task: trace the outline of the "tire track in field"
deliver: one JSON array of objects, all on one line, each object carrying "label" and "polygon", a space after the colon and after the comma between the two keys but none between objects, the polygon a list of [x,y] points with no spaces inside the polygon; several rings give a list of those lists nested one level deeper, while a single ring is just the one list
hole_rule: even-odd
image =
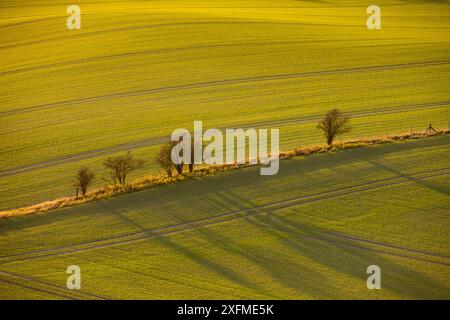
[{"label": "tire track in field", "polygon": [[34,277],[25,276],[10,272],[0,270],[0,282],[3,282],[22,287],[32,290],[48,294],[62,298],[73,300],[77,300],[88,299],[90,300],[95,299],[105,300],[107,298],[94,294],[88,293],[84,291],[78,290],[71,290],[64,286],[55,284],[51,282],[42,280]]},{"label": "tire track in field", "polygon": [[230,21],[195,21],[193,22],[175,22],[154,24],[140,25],[99,30],[94,31],[75,34],[68,34],[61,36],[50,38],[25,42],[3,45],[5,46],[0,46],[0,50],[4,50],[18,48],[31,45],[34,45],[47,43],[64,40],[72,41],[77,39],[88,38],[94,36],[102,36],[109,33],[122,32],[126,32],[130,31],[141,30],[164,27],[172,27],[194,25],[221,24],[236,24],[240,23],[245,24],[245,21],[240,22],[238,21],[234,22]]},{"label": "tire track in field", "polygon": [[[265,25],[294,26],[302,26],[335,27],[337,26],[333,24],[304,22],[286,21],[266,21],[244,20],[239,21],[233,20],[215,20],[213,21],[194,21],[186,22],[186,21],[139,25],[99,30],[75,34],[66,34],[63,36],[18,43],[8,44],[0,46],[0,51],[5,50],[18,48],[26,46],[43,44],[65,40],[68,41],[98,36],[104,36],[105,34],[125,32],[171,27],[180,27],[195,26],[202,27],[212,25],[228,25],[232,26],[241,25]],[[366,26],[341,24],[338,26],[343,27],[365,28]]]},{"label": "tire track in field", "polygon": [[[147,50],[143,51],[129,52],[118,54],[87,58],[60,62],[24,68],[9,70],[0,72],[0,77],[3,76],[25,72],[40,70],[44,70],[49,68],[93,62],[118,59],[130,57],[152,55],[164,54],[197,50],[245,46],[259,46],[300,44],[305,42],[312,43],[320,43],[324,42],[328,43],[333,42],[356,42],[368,40],[370,39],[327,40],[318,40],[304,39],[302,40],[286,40],[272,41],[229,43],[193,46],[179,47],[161,49]],[[396,41],[401,39],[392,39]]]},{"label": "tire track in field", "polygon": [[[0,171],[0,178],[21,174],[60,165],[94,158],[106,155],[148,147],[160,145],[170,140],[168,135],[161,137],[154,137],[145,139],[87,151],[61,157],[38,163],[16,167],[9,169]],[[377,109],[366,111],[355,112],[351,113],[353,118],[358,118],[370,116],[393,114],[401,112],[417,111],[444,107],[450,105],[450,101],[438,102],[419,104]],[[254,127],[269,127],[313,123],[317,122],[324,117],[316,115],[307,117],[279,120],[257,122],[240,125],[239,128],[247,129]],[[227,128],[218,128],[223,131]]]},{"label": "tire track in field", "polygon": [[299,73],[293,73],[273,75],[241,78],[218,80],[203,82],[182,85],[170,86],[119,93],[109,94],[91,97],[63,101],[27,107],[0,112],[0,116],[6,116],[32,112],[77,104],[89,103],[112,99],[140,96],[161,93],[197,89],[219,86],[223,86],[256,82],[261,82],[300,78],[353,73],[376,71],[382,71],[409,68],[428,66],[445,65],[450,64],[450,60],[440,60],[436,61],[420,62],[364,67],[348,68],[320,71],[315,71]]},{"label": "tire track in field", "polygon": [[[0,264],[44,258],[100,249],[128,244],[136,242],[189,231],[201,227],[211,226],[236,220],[251,216],[260,213],[273,212],[292,207],[316,202],[337,197],[345,196],[376,189],[408,183],[413,179],[426,179],[450,174],[450,167],[430,170],[406,176],[387,178],[355,185],[304,196],[297,197],[290,199],[266,204],[246,209],[236,210],[220,214],[214,216],[153,229],[106,238],[98,240],[89,241],[73,245],[56,247],[56,248],[36,250],[14,254],[0,256]],[[450,259],[449,257],[422,250],[418,250],[400,246],[395,246],[395,250],[400,250],[406,253],[410,253],[415,254],[419,253],[430,257]],[[361,238],[357,239],[351,239],[349,235],[347,240],[363,242],[388,249],[393,249],[393,245],[380,242],[372,242]],[[450,266],[450,263],[415,257],[405,256],[407,258],[414,260],[419,260],[442,265]],[[337,241],[314,237],[318,240],[327,241],[334,244]]]},{"label": "tire track in field", "polygon": [[[450,108],[450,99],[449,101],[433,102],[429,103],[406,105],[395,107],[383,107],[367,111],[357,111],[350,113],[353,118],[360,118],[370,116],[393,114],[398,113],[414,111],[419,111],[438,108],[449,106]],[[280,120],[266,121],[256,122],[248,124],[243,125],[242,128],[262,127],[273,126],[282,126],[302,124],[315,123],[323,119],[323,115],[314,115],[309,117],[286,119]]]},{"label": "tire track in field", "polygon": [[1,279],[0,277],[0,282],[1,282],[12,285],[21,287],[27,289],[37,292],[48,294],[48,295],[60,298],[72,300],[76,300],[73,297],[57,293],[43,289],[38,288],[28,285],[22,284],[24,283],[9,280]]},{"label": "tire track in field", "polygon": [[[404,250],[404,247],[383,242],[370,240],[355,236],[333,231],[325,231],[322,233],[328,234],[334,237],[365,243],[378,246],[381,246],[394,249],[403,250]],[[409,252],[421,254],[426,255],[430,255],[430,252],[422,250],[416,249],[408,249]],[[445,259],[450,259],[450,256],[449,256],[438,254],[433,253],[432,256]]]},{"label": "tire track in field", "polygon": [[429,258],[423,258],[413,257],[402,253],[398,253],[390,252],[385,250],[368,247],[353,243],[330,240],[325,238],[320,237],[316,237],[305,235],[297,235],[300,237],[313,240],[319,241],[336,245],[341,245],[361,250],[366,251],[374,252],[391,256],[403,258],[411,260],[425,262],[450,267],[450,263],[443,262],[427,259]]},{"label": "tire track in field", "polygon": [[[289,45],[308,43],[308,44],[315,43],[350,42],[373,41],[374,39],[365,38],[357,39],[347,39],[335,40],[331,39],[327,40],[314,40],[306,38],[299,40],[286,40],[250,42],[242,42],[204,45],[168,48],[129,52],[79,59],[53,63],[40,65],[32,67],[27,67],[9,70],[0,72],[0,77],[20,73],[47,69],[51,68],[81,64],[85,63],[119,59],[138,56],[143,56],[165,54],[198,50],[211,49],[217,49],[230,47],[251,46]],[[418,43],[412,43],[408,45],[423,45],[434,44],[434,42],[422,42]],[[393,39],[385,39],[385,41],[397,41],[403,39],[397,38]],[[393,44],[386,44],[386,46],[390,46]]]}]

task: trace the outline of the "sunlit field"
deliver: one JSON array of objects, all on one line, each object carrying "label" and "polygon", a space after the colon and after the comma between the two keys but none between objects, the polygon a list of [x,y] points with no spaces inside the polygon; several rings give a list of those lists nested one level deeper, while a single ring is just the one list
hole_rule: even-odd
[{"label": "sunlit field", "polygon": [[449,7],[446,2],[382,1],[383,21],[382,30],[367,30],[366,25],[366,8],[357,1],[233,1],[212,1],[77,2],[82,9],[81,30],[67,30],[66,2],[10,1],[0,4],[0,58],[0,110],[1,126],[0,209],[6,209],[74,193],[71,177],[81,164],[90,164],[102,175],[101,164],[106,156],[125,150],[133,150],[148,163],[137,175],[158,172],[152,160],[158,147],[175,128],[192,128],[193,120],[202,120],[205,126],[218,128],[246,126],[280,128],[282,150],[323,142],[322,134],[314,127],[318,120],[328,109],[335,108],[354,114],[354,130],[346,138],[424,131],[430,125],[447,128],[450,96],[448,86],[450,76]]},{"label": "sunlit field", "polygon": [[[160,149],[177,127],[192,130],[194,121],[203,121],[203,128],[279,128],[281,151],[324,144],[326,139],[316,124],[334,107],[351,116],[351,131],[337,138],[335,143],[424,132],[430,125],[437,130],[450,128],[450,3],[446,1],[378,1],[382,14],[380,31],[366,28],[367,4],[356,0],[338,1],[250,0],[76,1],[81,10],[81,30],[67,29],[67,1],[0,1],[0,212],[58,198],[75,195],[74,177],[79,167],[90,166],[96,177],[91,189],[107,184],[108,173],[103,165],[105,158],[131,152],[146,163],[130,175],[129,180],[165,173],[154,161]],[[0,299],[450,299],[450,135],[440,135],[283,159],[277,176],[260,176],[259,166],[243,168],[70,207],[22,217],[0,219]],[[81,265],[83,281],[81,290],[66,289],[68,265]],[[382,270],[382,290],[368,290],[366,267],[377,264]]]},{"label": "sunlit field", "polygon": [[[400,299],[450,299],[449,213],[450,201],[449,157],[450,137],[444,136],[409,142],[402,142],[285,160],[278,175],[269,178],[258,175],[258,167],[239,170],[201,180],[176,184],[125,195],[111,199],[37,215],[0,221],[1,238],[0,249],[0,281],[8,281],[0,296],[4,298],[76,298],[226,299],[333,299],[393,298]],[[83,286],[80,292],[65,289],[66,268],[70,265],[81,265]],[[373,291],[366,288],[366,266],[379,265],[382,271],[382,289]]]}]

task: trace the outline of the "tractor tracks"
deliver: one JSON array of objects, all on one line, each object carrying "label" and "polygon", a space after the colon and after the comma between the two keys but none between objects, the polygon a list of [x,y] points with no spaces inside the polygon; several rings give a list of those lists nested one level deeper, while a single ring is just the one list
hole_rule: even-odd
[{"label": "tractor tracks", "polygon": [[99,295],[94,294],[79,290],[70,290],[63,286],[47,281],[33,277],[25,276],[10,272],[0,271],[0,282],[22,287],[23,288],[42,293],[50,295],[60,299],[78,300],[82,300],[86,299],[91,300],[106,300],[106,298]]},{"label": "tractor tracks", "polygon": [[[180,233],[196,229],[196,228],[216,225],[252,216],[257,214],[272,213],[280,210],[338,197],[345,196],[366,191],[388,187],[450,174],[450,167],[426,171],[406,176],[398,176],[355,185],[303,196],[244,209],[226,212],[221,214],[196,220],[138,232],[71,245],[0,256],[0,264],[46,258],[124,245],[136,242]],[[377,250],[381,253],[399,256],[409,259],[450,266],[450,257],[420,250],[378,242],[331,232],[322,232],[327,238],[304,235],[304,237],[327,242],[352,246],[373,251]],[[358,242],[379,248],[400,251],[403,253],[394,253],[359,245]],[[414,257],[407,254],[418,254],[427,256],[427,258]],[[434,259],[445,259],[449,262],[438,261]],[[337,239],[346,241],[344,242],[335,240]]]},{"label": "tractor tracks", "polygon": [[450,64],[450,60],[440,60],[436,61],[432,61],[385,65],[364,67],[348,68],[320,71],[316,71],[299,73],[293,73],[273,75],[241,78],[218,80],[181,85],[170,86],[118,93],[90,97],[63,101],[50,103],[10,110],[0,112],[0,116],[6,116],[32,112],[47,109],[85,103],[90,103],[105,100],[139,96],[161,93],[205,88],[217,86],[222,86],[258,82],[274,81],[279,80],[331,75],[365,72],[376,71],[382,71],[409,68],[428,66],[445,65]]},{"label": "tractor tracks", "polygon": [[[0,77],[20,73],[47,69],[51,68],[81,64],[86,63],[120,59],[130,57],[168,54],[182,52],[187,52],[196,50],[215,49],[220,49],[230,47],[255,46],[286,45],[291,45],[300,44],[305,42],[312,43],[349,42],[357,42],[366,40],[368,39],[328,40],[321,40],[304,39],[300,40],[283,40],[265,41],[247,42],[225,43],[202,45],[180,47],[176,47],[148,50],[119,53],[116,54],[78,59],[33,66],[2,71],[0,73]],[[401,39],[392,39],[396,41]]]},{"label": "tractor tracks", "polygon": [[[60,157],[43,162],[22,166],[0,171],[0,178],[11,176],[60,165],[112,154],[119,152],[134,150],[142,148],[160,145],[170,140],[168,135],[160,137],[154,137],[145,139],[87,151]],[[371,116],[393,114],[397,113],[432,109],[450,106],[450,101],[442,101],[440,102],[435,102],[400,106],[396,107],[385,107],[377,109],[352,113],[352,117],[357,118]],[[283,126],[299,124],[305,124],[318,122],[323,116],[316,116],[279,120],[267,121],[244,124],[238,127],[245,129],[255,127],[260,127]],[[218,128],[223,131],[226,128]]]}]

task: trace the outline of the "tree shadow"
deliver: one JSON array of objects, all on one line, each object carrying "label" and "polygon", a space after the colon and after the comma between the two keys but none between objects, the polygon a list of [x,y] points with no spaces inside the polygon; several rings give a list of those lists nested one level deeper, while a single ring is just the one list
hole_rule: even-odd
[{"label": "tree shadow", "polygon": [[[299,263],[293,258],[289,258],[277,252],[274,248],[266,247],[259,245],[247,245],[247,249],[243,243],[238,243],[239,239],[234,239],[220,235],[219,233],[213,231],[208,228],[200,228],[196,231],[216,247],[233,255],[241,257],[262,269],[273,279],[279,282],[279,284],[296,292],[301,293],[307,293],[313,296],[321,297],[325,293],[329,294],[329,287],[324,284],[320,291],[315,288],[306,287],[306,279],[313,278],[321,282],[325,279],[320,274],[304,264],[300,266],[302,271],[299,275],[298,271]],[[258,230],[265,235],[275,237],[271,229]],[[274,293],[264,293],[271,298],[282,299],[287,297],[274,296]],[[239,220],[248,222],[247,218],[245,217]],[[297,285],[302,282],[302,286]],[[238,220],[233,222],[239,223]],[[251,223],[250,226],[254,227]]]},{"label": "tree shadow", "polygon": [[426,180],[418,178],[413,177],[405,174],[400,171],[386,165],[380,163],[374,160],[365,159],[365,161],[371,164],[384,170],[394,174],[397,176],[404,178],[409,181],[420,185],[429,189],[447,196],[450,195],[450,189],[448,189],[448,188],[431,183]]},{"label": "tree shadow", "polygon": [[[265,215],[254,215],[245,219],[263,230],[272,230],[272,234],[277,235],[282,243],[303,256],[313,260],[337,272],[341,272],[349,276],[361,279],[361,291],[366,290],[365,282],[367,278],[366,269],[369,265],[375,264],[381,267],[383,274],[383,288],[406,297],[425,298],[443,298],[449,292],[446,286],[417,271],[407,267],[408,263],[408,258],[397,258],[405,262],[401,263],[385,258],[382,254],[353,241],[336,241],[325,238],[321,230],[301,223],[295,223],[283,217],[274,210],[265,210]],[[236,194],[231,194],[230,198],[239,198]],[[429,263],[420,260],[420,264],[429,265]],[[437,266],[446,271],[446,266]],[[246,200],[240,198],[242,202]],[[337,290],[342,288],[333,288]]]},{"label": "tree shadow", "polygon": [[[199,250],[195,250],[186,245],[179,244],[180,241],[174,241],[170,239],[170,235],[161,235],[153,232],[143,227],[131,219],[120,214],[116,214],[117,217],[126,223],[135,227],[137,231],[144,232],[146,236],[149,236],[153,242],[154,241],[182,256],[187,258],[198,265],[209,270],[233,283],[238,284],[253,291],[257,292],[261,290],[257,283],[255,283],[231,268],[206,257],[199,252]],[[171,216],[176,220],[177,220],[181,223],[188,221],[180,215],[168,210],[161,208],[167,216]],[[194,230],[190,230],[187,232],[198,232],[198,227]],[[186,286],[191,285],[186,283]]]}]

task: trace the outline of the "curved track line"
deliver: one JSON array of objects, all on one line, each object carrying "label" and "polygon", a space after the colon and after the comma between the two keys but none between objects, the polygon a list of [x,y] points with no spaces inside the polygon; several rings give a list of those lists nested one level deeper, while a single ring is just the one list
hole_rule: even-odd
[{"label": "curved track line", "polygon": [[[349,114],[354,118],[360,118],[370,116],[393,114],[398,113],[414,111],[419,111],[438,108],[449,106],[450,108],[450,99],[449,101],[433,102],[429,103],[406,105],[394,107],[383,107],[371,110],[365,111],[357,111]],[[248,124],[243,125],[243,128],[261,127],[272,126],[282,126],[302,124],[315,123],[323,119],[323,115],[316,115],[300,118],[296,118],[279,120],[256,122]]]},{"label": "curved track line", "polygon": [[[309,43],[351,42],[364,41],[367,39],[357,39],[355,40],[351,39],[345,40],[319,40],[304,39],[300,40],[286,40],[272,41],[250,42],[230,43],[206,45],[179,47],[160,49],[149,50],[143,51],[129,52],[118,54],[87,58],[60,62],[24,68],[9,70],[0,72],[0,76],[15,74],[25,72],[40,70],[69,65],[73,65],[91,62],[119,59],[128,57],[152,55],[198,50],[220,48],[246,46],[286,45],[299,44],[307,42]],[[424,45],[429,43],[420,43]]]},{"label": "curved track line", "polygon": [[304,235],[298,235],[299,237],[308,238],[308,239],[320,241],[337,245],[342,245],[366,251],[370,251],[391,256],[399,257],[411,260],[425,262],[450,267],[450,263],[443,262],[432,260],[425,258],[412,257],[404,254],[390,252],[383,250],[367,247],[352,243],[348,243],[344,242],[334,241],[319,237],[315,237]]},{"label": "curved track line", "polygon": [[436,61],[420,62],[399,64],[363,67],[338,69],[321,71],[316,71],[300,73],[294,73],[264,76],[242,78],[219,80],[182,85],[162,87],[157,88],[134,91],[103,95],[85,98],[69,100],[39,105],[0,112],[0,116],[6,116],[32,112],[77,104],[90,103],[104,100],[147,95],[159,93],[196,89],[217,86],[222,86],[247,83],[273,81],[287,79],[310,77],[329,75],[354,73],[372,71],[381,71],[408,68],[427,66],[445,65],[450,64],[450,60],[440,60]]},{"label": "curved track line", "polygon": [[413,253],[417,253],[425,255],[430,255],[439,258],[450,259],[450,256],[432,253],[431,253],[427,251],[415,249],[407,249],[406,251],[405,247],[391,244],[385,242],[375,241],[367,239],[362,238],[360,237],[347,235],[340,232],[330,231],[324,231],[325,234],[328,234],[334,237],[365,243],[388,248],[396,249]]},{"label": "curved track line", "polygon": [[78,290],[71,290],[61,285],[54,284],[54,283],[33,277],[25,276],[10,272],[0,270],[0,277],[6,277],[7,279],[0,278],[0,280],[8,283],[17,285],[36,291],[42,292],[61,297],[68,299],[73,299],[77,300],[84,299],[98,299],[105,300],[105,298],[101,296],[94,294],[88,293],[84,291]]},{"label": "curved track line", "polygon": [[[210,226],[228,222],[243,218],[268,211],[274,212],[291,207],[307,204],[323,200],[367,191],[411,182],[410,178],[419,179],[425,179],[450,174],[450,167],[426,171],[402,177],[393,177],[327,191],[315,194],[302,196],[287,200],[275,202],[246,209],[232,211],[220,214],[214,216],[154,229],[97,240],[85,242],[79,244],[48,249],[37,250],[9,255],[0,256],[0,264],[50,257],[100,249],[122,245],[169,235],[176,234],[192,230],[199,227]],[[417,253],[414,249],[410,249],[405,247],[398,247],[395,249],[411,253]],[[443,258],[443,256],[429,252],[423,251],[420,253],[437,258]],[[434,263],[449,265],[450,264],[434,261]],[[377,243],[376,246],[383,246],[383,243]],[[409,259],[415,259],[413,256]]]},{"label": "curved track line", "polygon": [[[180,22],[176,22],[153,24],[141,25],[100,30],[78,34],[67,35],[63,36],[20,43],[8,44],[0,47],[0,50],[4,50],[18,48],[26,46],[46,43],[64,40],[70,41],[74,39],[87,38],[100,35],[102,36],[109,33],[124,32],[157,28],[172,27],[201,26],[199,27],[210,25],[271,25],[292,26],[313,26],[337,27],[333,24],[319,23],[296,22],[288,21],[284,22],[280,21],[260,21],[252,20],[232,21],[228,20]],[[365,26],[340,24],[339,27],[367,28]]]},{"label": "curved track line", "polygon": [[43,289],[37,288],[32,286],[26,285],[22,283],[14,281],[3,279],[0,278],[0,282],[1,282],[17,286],[37,292],[44,293],[55,297],[72,300],[76,300],[76,298],[74,298],[71,296],[66,295],[57,293]]},{"label": "curved track line", "polygon": [[[375,39],[362,38],[358,39],[324,40],[314,40],[307,38],[299,40],[287,40],[271,41],[249,42],[242,42],[204,45],[158,49],[122,53],[118,54],[93,57],[66,61],[34,66],[2,71],[0,73],[0,77],[20,73],[41,70],[63,66],[67,66],[100,61],[119,59],[130,57],[141,56],[164,54],[190,51],[208,49],[247,46],[259,46],[282,45],[288,45],[308,43],[309,44],[314,43],[351,42],[372,41]],[[421,43],[401,44],[404,45],[424,45],[435,44],[435,42],[419,42]],[[403,40],[400,38],[396,38],[392,39],[385,39],[385,41],[392,41]],[[392,44],[386,44],[386,46],[390,46]]]},{"label": "curved track line", "polygon": [[[16,167],[0,171],[0,178],[21,174],[60,165],[98,157],[112,154],[124,151],[128,151],[148,147],[160,145],[168,141],[170,136],[164,136],[162,137],[155,137],[102,148],[78,153],[60,157],[38,163]],[[379,115],[395,114],[395,113],[438,108],[450,106],[450,101],[445,101],[441,102],[428,103],[371,110],[351,113],[352,117],[356,118]],[[319,121],[323,116],[310,116],[306,117],[282,120],[264,121],[241,125],[240,128],[265,127],[281,126],[312,123]],[[223,131],[227,128],[218,128]]]}]

